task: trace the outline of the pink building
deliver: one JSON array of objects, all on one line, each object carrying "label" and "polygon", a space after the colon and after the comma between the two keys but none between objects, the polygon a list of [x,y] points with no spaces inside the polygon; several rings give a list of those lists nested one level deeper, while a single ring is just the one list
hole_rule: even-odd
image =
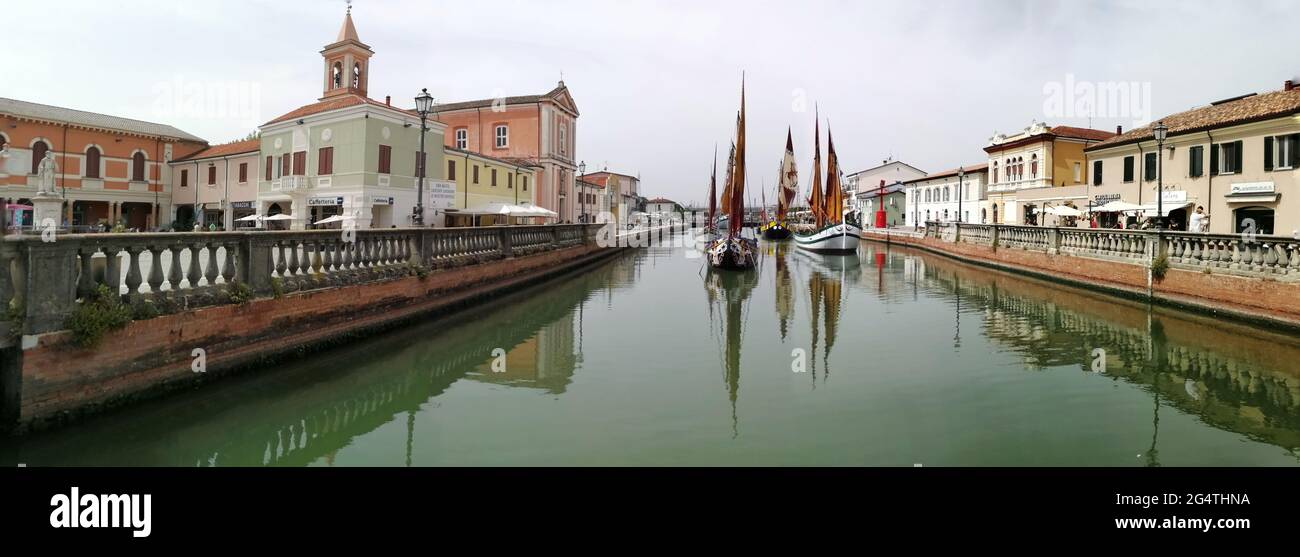
[{"label": "pink building", "polygon": [[446,125],[445,146],[517,163],[541,167],[536,195],[537,204],[558,213],[560,222],[576,222],[575,163],[575,128],[579,112],[566,86],[562,83],[546,94],[488,99],[435,105],[433,118]]}]

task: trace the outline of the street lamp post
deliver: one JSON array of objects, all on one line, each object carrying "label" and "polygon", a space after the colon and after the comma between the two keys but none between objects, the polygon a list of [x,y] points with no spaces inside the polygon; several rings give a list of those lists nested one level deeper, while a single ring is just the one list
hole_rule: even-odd
[{"label": "street lamp post", "polygon": [[580,214],[579,219],[580,223],[587,223],[587,215],[585,211],[585,203],[586,193],[582,184],[581,176],[585,175],[585,160],[578,165],[578,176],[575,180],[575,184],[579,193]]},{"label": "street lamp post", "polygon": [[1163,156],[1162,152],[1163,148],[1163,144],[1166,140],[1168,129],[1162,121],[1157,123],[1153,130],[1155,139],[1157,143],[1158,173],[1157,180],[1157,230],[1164,230],[1163,198]]},{"label": "street lamp post", "polygon": [[962,203],[964,195],[963,191],[964,189],[964,166],[959,169],[958,175],[959,179],[957,191],[958,199],[957,219],[959,224],[964,221],[962,214]]},{"label": "street lamp post", "polygon": [[427,91],[425,87],[420,94],[415,97],[416,110],[420,117],[420,141],[418,166],[416,211],[414,219],[416,226],[424,226],[424,208],[423,204],[424,184],[427,164],[425,148],[426,123],[433,104],[433,98]]}]

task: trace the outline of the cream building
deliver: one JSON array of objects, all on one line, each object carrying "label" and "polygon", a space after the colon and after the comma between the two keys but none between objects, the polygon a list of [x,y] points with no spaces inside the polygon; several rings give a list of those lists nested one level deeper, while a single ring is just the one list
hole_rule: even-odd
[{"label": "cream building", "polygon": [[1088,171],[1084,148],[1113,137],[1114,133],[1091,129],[1066,126],[1050,127],[1037,121],[1015,135],[995,134],[984,149],[987,154],[989,222],[995,224],[1043,224],[1042,211],[1048,206],[1086,203]]},{"label": "cream building", "polygon": [[[1252,226],[1257,234],[1294,235],[1300,227],[1300,90],[1289,80],[1281,90],[1228,99],[1161,118],[1157,122],[1088,147],[1087,153],[1092,170],[1088,201],[1094,206],[1117,200],[1147,206],[1146,214],[1155,216],[1157,185],[1163,183],[1161,204],[1171,228],[1184,229],[1197,205],[1209,215],[1209,233],[1238,233]],[[1162,149],[1158,149],[1153,130],[1156,123],[1162,123],[1169,129]],[[1112,224],[1115,216],[1108,216],[1103,224]]]}]

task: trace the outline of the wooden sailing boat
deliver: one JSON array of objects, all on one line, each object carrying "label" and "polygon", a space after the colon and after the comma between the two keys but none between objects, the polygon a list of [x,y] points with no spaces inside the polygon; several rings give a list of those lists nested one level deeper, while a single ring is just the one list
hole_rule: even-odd
[{"label": "wooden sailing boat", "polygon": [[[855,253],[860,242],[861,229],[852,222],[846,222],[844,216],[844,196],[840,179],[840,171],[831,133],[828,128],[828,164],[824,193],[821,189],[819,137],[815,148],[812,190],[809,203],[815,218],[814,230],[806,234],[795,234],[795,243],[799,248],[820,253]],[[815,132],[819,135],[819,120]]]},{"label": "wooden sailing boat", "polygon": [[715,238],[717,230],[717,224],[716,220],[717,216],[716,181],[716,144],[715,149],[713,165],[708,193],[708,207],[704,229],[706,237],[710,241]]},{"label": "wooden sailing boat", "polygon": [[742,81],[741,105],[737,119],[736,136],[728,166],[727,180],[722,198],[721,209],[726,218],[726,234],[709,243],[706,253],[709,265],[716,269],[741,270],[754,269],[757,252],[757,241],[750,239],[745,239],[741,235],[744,220],[745,166],[745,99],[744,86]]},{"label": "wooden sailing boat", "polygon": [[786,150],[778,173],[777,208],[775,218],[764,223],[761,231],[765,239],[774,240],[784,240],[790,238],[791,230],[786,220],[790,206],[797,193],[798,181],[794,158],[791,129],[788,129]]}]

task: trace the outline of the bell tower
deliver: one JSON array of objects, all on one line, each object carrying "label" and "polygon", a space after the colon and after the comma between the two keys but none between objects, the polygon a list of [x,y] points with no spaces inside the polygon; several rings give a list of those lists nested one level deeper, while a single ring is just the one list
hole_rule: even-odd
[{"label": "bell tower", "polygon": [[324,59],[324,84],[322,100],[342,95],[353,94],[367,97],[367,85],[370,67],[369,62],[374,53],[369,46],[360,41],[351,16],[350,0],[346,15],[336,41],[324,47],[321,54]]}]

